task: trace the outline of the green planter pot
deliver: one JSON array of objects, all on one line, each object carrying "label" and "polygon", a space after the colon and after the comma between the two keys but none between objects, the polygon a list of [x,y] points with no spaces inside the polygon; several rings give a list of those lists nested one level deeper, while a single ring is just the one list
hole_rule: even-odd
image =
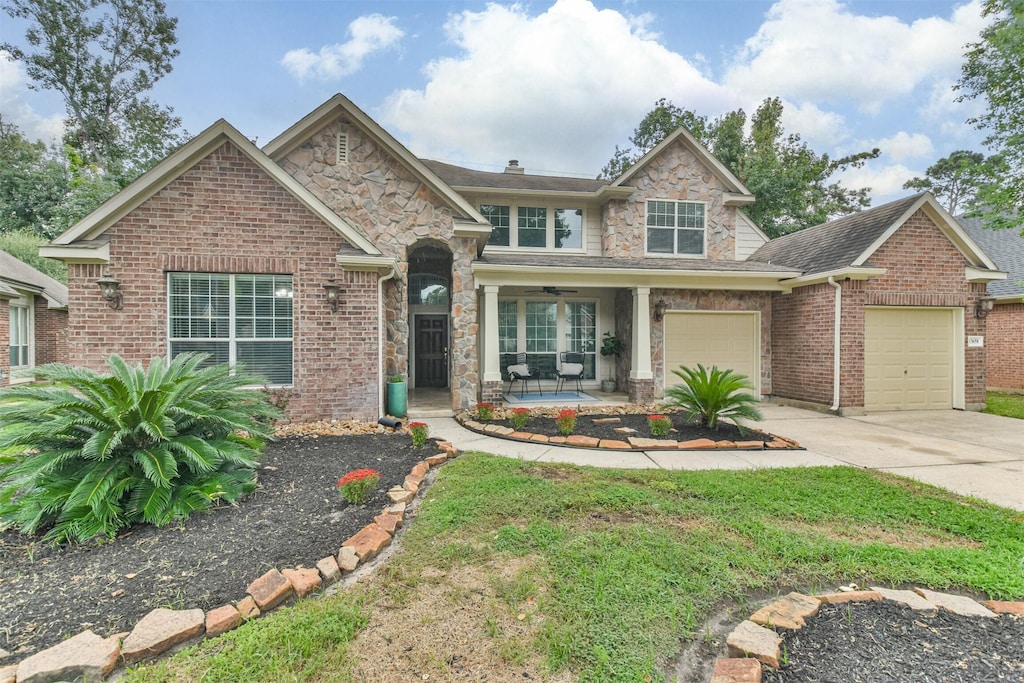
[{"label": "green planter pot", "polygon": [[407,382],[391,382],[387,383],[387,409],[389,414],[395,417],[405,417],[407,410]]}]

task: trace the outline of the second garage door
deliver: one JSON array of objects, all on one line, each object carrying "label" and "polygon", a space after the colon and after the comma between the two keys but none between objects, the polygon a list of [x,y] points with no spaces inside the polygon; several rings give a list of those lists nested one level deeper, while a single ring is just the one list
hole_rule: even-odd
[{"label": "second garage door", "polygon": [[714,365],[746,375],[755,387],[755,394],[759,393],[760,381],[759,353],[760,321],[758,312],[670,312],[665,315],[665,387],[680,383],[679,377],[671,372],[681,365],[693,368],[699,363],[709,369]]},{"label": "second garage door", "polygon": [[954,311],[949,309],[894,308],[866,308],[865,313],[865,410],[897,410],[950,409],[953,403],[953,365]]}]

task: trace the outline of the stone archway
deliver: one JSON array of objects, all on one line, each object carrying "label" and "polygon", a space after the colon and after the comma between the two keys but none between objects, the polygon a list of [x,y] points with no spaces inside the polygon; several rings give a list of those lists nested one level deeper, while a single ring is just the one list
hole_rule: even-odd
[{"label": "stone archway", "polygon": [[453,255],[446,245],[426,241],[411,249],[408,256],[407,291],[408,320],[410,333],[409,346],[409,377],[411,389],[432,392],[444,391],[447,397],[451,384],[451,315]]}]

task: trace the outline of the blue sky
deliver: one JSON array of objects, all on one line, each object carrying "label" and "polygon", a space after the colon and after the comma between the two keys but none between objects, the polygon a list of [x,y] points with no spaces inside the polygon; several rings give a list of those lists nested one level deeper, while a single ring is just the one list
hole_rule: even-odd
[{"label": "blue sky", "polygon": [[[980,134],[963,122],[978,110],[978,103],[957,103],[950,86],[958,79],[964,44],[976,39],[983,24],[980,1],[907,0],[884,2],[821,0],[548,0],[513,3],[456,1],[168,0],[168,13],[178,18],[179,58],[151,95],[160,103],[172,106],[193,135],[222,117],[263,145],[336,92],[344,93],[418,155],[485,170],[500,170],[514,157],[530,172],[593,176],[659,97],[711,116],[739,107],[751,114],[765,96],[783,98],[787,132],[798,133],[817,151],[840,155],[880,146],[883,156],[843,178],[851,186],[871,186],[876,204],[906,194],[901,184],[955,149],[981,149]],[[30,91],[22,65],[0,57],[0,113],[34,137],[54,136],[64,110],[58,96]],[[0,42],[22,43],[24,26],[0,14]]]}]

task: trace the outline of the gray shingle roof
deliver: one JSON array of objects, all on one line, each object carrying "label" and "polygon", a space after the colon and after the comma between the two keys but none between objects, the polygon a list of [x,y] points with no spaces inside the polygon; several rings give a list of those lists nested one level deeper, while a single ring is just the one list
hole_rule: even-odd
[{"label": "gray shingle roof", "polygon": [[16,258],[4,251],[0,250],[0,285],[6,284],[5,290],[10,290],[9,285],[25,285],[42,291],[47,297],[56,302],[61,306],[67,306],[68,300],[68,289],[65,285]]},{"label": "gray shingle roof", "polygon": [[636,269],[702,272],[720,271],[735,272],[790,273],[795,269],[779,264],[759,263],[748,261],[729,261],[694,259],[649,259],[639,260],[623,259],[595,256],[581,256],[485,252],[477,261],[485,264],[535,266],[533,267],[568,268]]},{"label": "gray shingle roof", "polygon": [[986,229],[980,218],[959,217],[958,221],[968,234],[995,263],[999,269],[1007,272],[1007,280],[989,282],[987,286],[988,293],[993,296],[1017,295],[1024,294],[1024,238],[1018,229],[992,230]]},{"label": "gray shingle roof", "polygon": [[850,266],[900,217],[921,198],[921,193],[771,240],[749,257],[748,261],[759,261],[785,265],[803,271],[804,275],[829,271]]},{"label": "gray shingle roof", "polygon": [[550,176],[479,171],[465,168],[433,160],[421,159],[420,161],[451,187],[473,187],[503,189],[511,189],[592,193],[609,184],[607,181],[584,178]]}]

